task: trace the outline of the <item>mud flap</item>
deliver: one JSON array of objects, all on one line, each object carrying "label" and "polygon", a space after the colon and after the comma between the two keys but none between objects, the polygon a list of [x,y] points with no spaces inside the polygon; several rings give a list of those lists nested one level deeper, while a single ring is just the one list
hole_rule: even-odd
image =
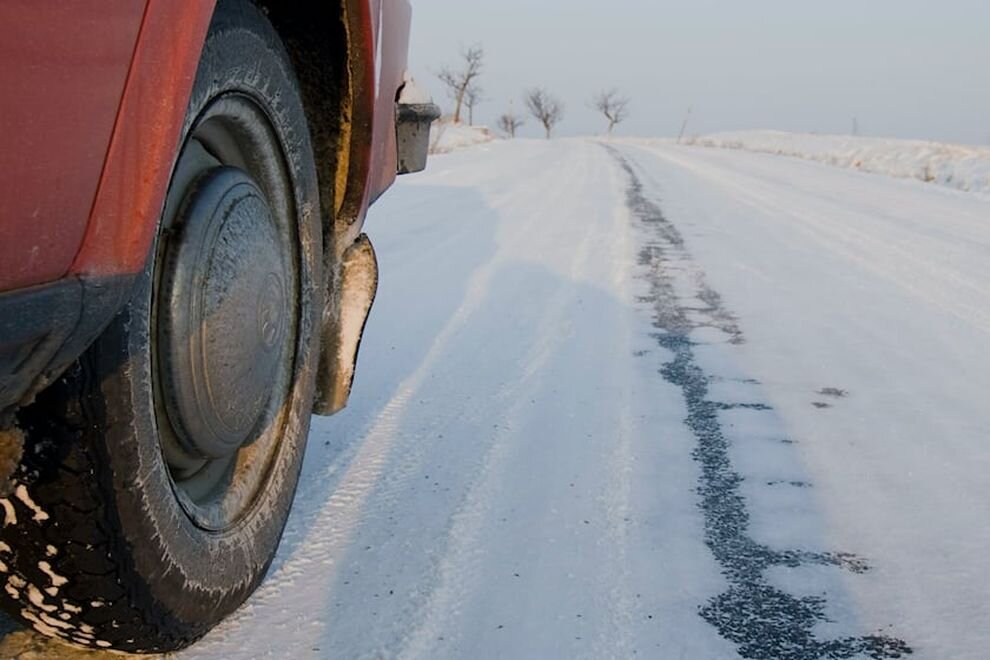
[{"label": "mud flap", "polygon": [[439,108],[431,103],[418,103],[412,104],[398,103],[396,114],[396,124],[398,167],[397,171],[399,175],[423,171],[426,167],[430,140],[430,133],[432,122],[440,116]]},{"label": "mud flap", "polygon": [[363,234],[344,253],[341,267],[339,303],[336,315],[324,314],[322,333],[322,349],[317,380],[317,389],[313,413],[319,415],[332,415],[346,407],[352,384],[361,339],[368,316],[377,291],[378,279],[378,265],[373,247],[367,236]]}]

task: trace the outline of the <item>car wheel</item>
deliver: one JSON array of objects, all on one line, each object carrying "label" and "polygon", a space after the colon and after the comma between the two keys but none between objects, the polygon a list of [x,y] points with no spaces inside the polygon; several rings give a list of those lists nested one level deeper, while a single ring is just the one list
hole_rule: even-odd
[{"label": "car wheel", "polygon": [[174,651],[193,642],[241,604],[258,587],[274,556],[293,498],[309,426],[319,346],[318,329],[323,302],[322,237],[315,167],[303,106],[290,61],[271,24],[250,2],[220,1],[204,47],[156,243],[134,298],[72,369],[18,416],[27,444],[13,495],[0,501],[4,518],[0,548],[1,598],[6,609],[42,633],[80,645],[138,652]]}]

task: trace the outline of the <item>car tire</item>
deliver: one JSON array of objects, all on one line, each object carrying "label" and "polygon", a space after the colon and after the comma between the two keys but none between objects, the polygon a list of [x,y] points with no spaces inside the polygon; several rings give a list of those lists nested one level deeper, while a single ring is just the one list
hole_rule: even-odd
[{"label": "car tire", "polygon": [[292,503],[308,432],[319,347],[319,323],[324,301],[323,246],[316,169],[299,87],[285,49],[265,16],[249,1],[220,0],[202,54],[158,236],[132,300],[74,366],[17,416],[27,444],[13,494],[0,501],[0,600],[5,609],[39,632],[85,647],[147,653],[172,651],[190,645],[243,603],[258,586],[273,560]]}]

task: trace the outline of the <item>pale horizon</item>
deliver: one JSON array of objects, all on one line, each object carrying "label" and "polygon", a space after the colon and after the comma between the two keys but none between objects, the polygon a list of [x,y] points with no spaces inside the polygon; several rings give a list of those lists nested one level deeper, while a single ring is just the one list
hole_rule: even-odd
[{"label": "pale horizon", "polygon": [[[616,130],[618,135],[653,137],[676,136],[689,106],[693,108],[687,135],[755,128],[850,135],[855,121],[860,135],[990,145],[990,86],[984,84],[990,51],[986,30],[990,23],[990,3],[958,0],[938,6],[919,0],[878,0],[868,3],[843,0],[806,6],[784,0],[764,0],[743,4],[712,0],[666,0],[648,5],[640,0],[619,0],[606,4],[589,0],[469,4],[452,0],[415,1],[410,66],[417,79],[449,113],[453,105],[434,74],[444,65],[457,65],[459,48],[477,43],[485,48],[484,101],[476,110],[475,123],[494,126],[498,116],[513,106],[521,114],[523,89],[543,85],[563,101],[567,112],[556,134],[566,136],[601,134],[605,123],[587,104],[592,92],[614,86],[631,98],[631,117]],[[531,119],[520,135],[537,136],[539,132]]]}]

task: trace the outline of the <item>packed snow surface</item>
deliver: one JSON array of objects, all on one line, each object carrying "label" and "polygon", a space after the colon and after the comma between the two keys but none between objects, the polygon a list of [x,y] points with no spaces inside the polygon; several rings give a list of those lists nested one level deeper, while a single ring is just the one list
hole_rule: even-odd
[{"label": "packed snow surface", "polygon": [[[366,226],[378,250],[382,284],[365,336],[350,408],[334,418],[314,420],[296,503],[270,575],[247,605],[179,658],[789,658],[985,658],[990,639],[986,575],[990,575],[990,419],[985,398],[990,389],[990,201],[984,196],[745,151],[648,144],[516,140],[480,145],[435,158],[426,173],[405,178],[375,206]],[[33,640],[31,632],[9,633],[0,652]]]},{"label": "packed snow surface", "polygon": [[965,191],[990,193],[990,148],[910,140],[792,133],[777,131],[744,131],[689,138],[684,142],[691,145],[744,150],[803,158],[835,166],[852,168],[868,172],[935,183]]}]

